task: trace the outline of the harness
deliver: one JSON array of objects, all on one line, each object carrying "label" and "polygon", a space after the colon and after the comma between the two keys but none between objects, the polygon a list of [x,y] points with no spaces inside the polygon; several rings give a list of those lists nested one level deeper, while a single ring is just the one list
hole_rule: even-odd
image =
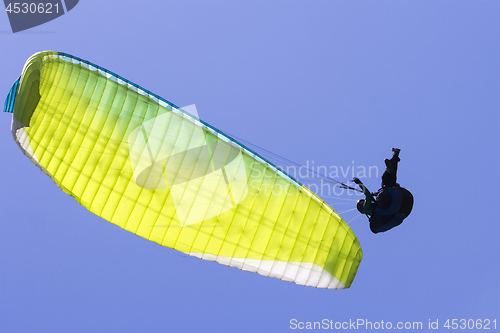
[{"label": "harness", "polygon": [[[391,199],[391,203],[388,208],[382,209],[377,206],[374,209],[374,213],[370,222],[371,229],[375,233],[383,232],[391,229],[399,225],[410,213],[413,205],[413,195],[407,190],[398,186],[390,188],[382,189],[377,192],[377,196],[383,192],[389,194]],[[372,226],[372,218],[373,220],[373,229]]]},{"label": "harness", "polygon": [[380,193],[384,192],[390,195],[392,200],[390,206],[386,209],[381,209],[381,208],[377,206],[374,208],[374,212],[380,215],[392,215],[398,212],[401,206],[403,198],[403,195],[400,187],[391,187],[393,188],[388,188],[383,190],[379,192],[379,196],[381,194]]}]

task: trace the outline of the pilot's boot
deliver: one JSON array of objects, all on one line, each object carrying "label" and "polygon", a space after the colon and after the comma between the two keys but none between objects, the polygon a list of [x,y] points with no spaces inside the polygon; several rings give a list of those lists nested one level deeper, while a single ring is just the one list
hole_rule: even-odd
[{"label": "pilot's boot", "polygon": [[401,150],[397,148],[392,148],[393,156],[392,160],[393,159],[396,159],[397,163],[398,162],[400,161],[399,156],[399,154]]}]

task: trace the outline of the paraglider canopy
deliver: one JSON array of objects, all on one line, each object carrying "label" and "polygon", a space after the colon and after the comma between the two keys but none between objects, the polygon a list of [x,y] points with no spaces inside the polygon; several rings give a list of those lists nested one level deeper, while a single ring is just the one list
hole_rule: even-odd
[{"label": "paraglider canopy", "polygon": [[13,137],[25,155],[64,191],[93,213],[122,228],[147,239],[193,256],[303,285],[334,289],[350,287],[362,258],[361,247],[353,232],[336,212],[307,188],[265,159],[227,135],[149,91],[99,66],[65,53],[41,52],[28,59],[20,78],[14,85],[7,99],[5,110],[13,113]]}]

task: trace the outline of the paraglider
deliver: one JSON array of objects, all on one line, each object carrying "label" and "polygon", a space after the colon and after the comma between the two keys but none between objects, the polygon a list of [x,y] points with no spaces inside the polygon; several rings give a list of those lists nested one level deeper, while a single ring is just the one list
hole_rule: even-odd
[{"label": "paraglider", "polygon": [[414,201],[413,196],[409,190],[401,187],[397,182],[397,167],[400,160],[399,155],[401,149],[393,148],[393,157],[390,159],[385,159],[386,168],[382,176],[382,188],[373,195],[358,178],[354,178],[354,182],[361,187],[365,198],[357,202],[357,208],[360,213],[369,216],[370,229],[374,233],[378,233],[387,231],[401,224],[406,217],[411,213]]},{"label": "paraglider", "polygon": [[48,51],[35,54],[27,60],[21,76],[13,85],[6,100],[4,111],[13,113],[12,134],[21,151],[59,187],[91,212],[122,228],[154,242],[193,256],[307,286],[334,289],[348,288],[352,283],[362,259],[362,251],[358,240],[344,220],[326,203],[295,179],[239,142],[155,94],[102,67],[65,53]]}]

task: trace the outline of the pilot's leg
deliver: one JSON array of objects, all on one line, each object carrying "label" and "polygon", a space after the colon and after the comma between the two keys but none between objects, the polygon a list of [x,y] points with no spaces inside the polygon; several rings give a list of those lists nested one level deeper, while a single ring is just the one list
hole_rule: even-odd
[{"label": "pilot's leg", "polygon": [[392,148],[393,153],[393,157],[390,159],[385,159],[386,168],[382,176],[382,187],[384,188],[388,188],[396,186],[397,177],[396,175],[397,171],[398,163],[400,160],[399,155],[400,149]]}]

